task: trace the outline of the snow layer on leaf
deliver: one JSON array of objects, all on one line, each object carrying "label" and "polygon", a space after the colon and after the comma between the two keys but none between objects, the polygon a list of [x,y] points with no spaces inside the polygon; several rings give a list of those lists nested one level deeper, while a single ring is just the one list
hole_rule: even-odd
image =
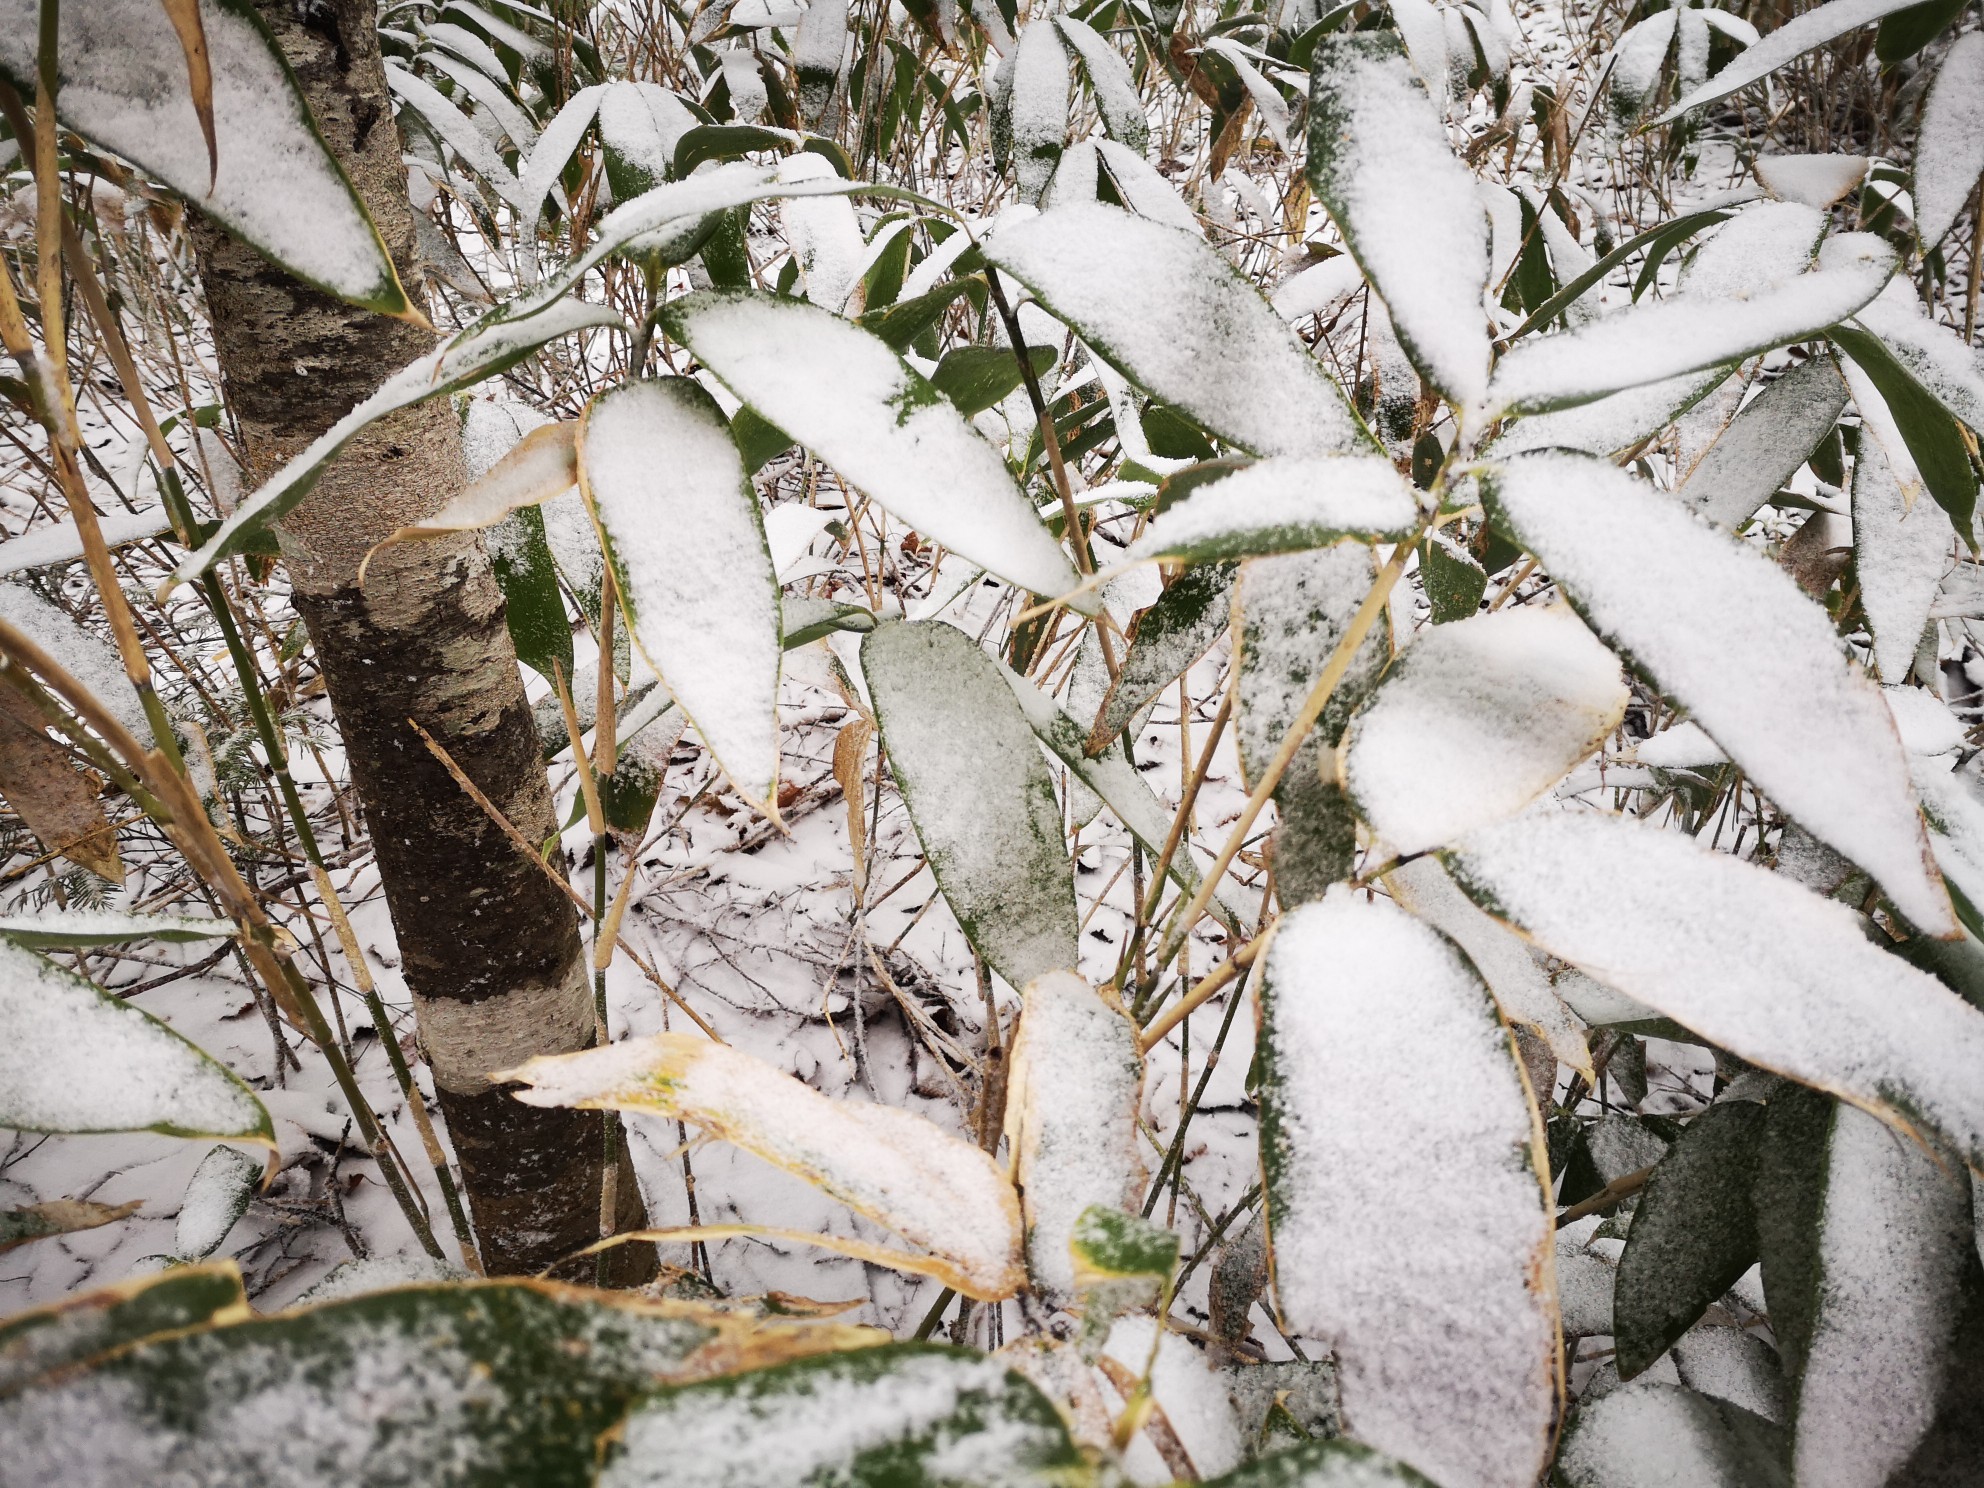
[{"label": "snow layer on leaf", "polygon": [[1015,987],[1077,964],[1073,871],[1050,775],[1030,726],[998,664],[962,632],[940,622],[882,624],[862,642],[861,659],[892,769],[939,887],[970,940],[996,971]]},{"label": "snow layer on leaf", "polygon": [[1618,662],[1567,606],[1509,608],[1430,628],[1403,654],[1344,733],[1339,762],[1341,780],[1365,822],[1394,856],[1424,852],[1487,822],[1514,815],[1600,745],[1618,724],[1629,697]]},{"label": "snow layer on leaf", "polygon": [[1672,725],[1640,744],[1635,751],[1636,762],[1658,769],[1687,768],[1724,763],[1729,757],[1700,726],[1689,720]]},{"label": "snow layer on leaf", "polygon": [[1143,1076],[1137,1028],[1112,989],[1096,989],[1068,971],[1039,978],[1024,989],[1021,1016],[1010,1055],[1006,1126],[1025,1225],[1027,1265],[1032,1282],[1051,1306],[1067,1306],[1074,1298],[1075,1282],[1070,1242],[1078,1217],[1093,1204],[1114,1210],[1135,1210],[1146,1176],[1137,1128]]},{"label": "snow layer on leaf", "polygon": [[234,1148],[217,1145],[203,1158],[188,1187],[175,1223],[174,1254],[182,1261],[200,1261],[217,1250],[247,1208],[262,1170],[262,1163]]},{"label": "snow layer on leaf", "polygon": [[583,87],[573,94],[543,131],[527,158],[520,162],[516,199],[521,221],[535,224],[546,198],[557,190],[557,183],[601,107],[607,90],[602,84]]},{"label": "snow layer on leaf", "polygon": [[[1493,1003],[1466,960],[1451,943],[1403,911],[1341,886],[1285,915],[1267,953],[1261,996],[1262,1142],[1275,1282],[1286,1323],[1331,1344],[1337,1358],[1345,1432],[1407,1462],[1447,1488],[1528,1488],[1545,1464],[1557,1407],[1557,1318],[1550,1272],[1554,1248],[1535,1118]],[[1381,1222],[1401,1191],[1413,1194],[1409,1232]],[[1441,1093],[1437,1101],[1411,1098],[1420,1083]]]},{"label": "snow layer on leaf", "polygon": [[1790,1488],[1790,1479],[1782,1464],[1782,1435],[1761,1417],[1671,1383],[1637,1380],[1585,1404],[1574,1417],[1557,1456],[1556,1475],[1566,1488],[1769,1488]]},{"label": "snow layer on leaf", "polygon": [[[842,310],[860,277],[866,247],[852,202],[845,196],[788,199],[781,204],[780,214],[807,299],[828,310]],[[787,157],[780,163],[780,180],[791,182],[826,180],[835,176],[833,164],[820,154],[804,152]]]},{"label": "snow layer on leaf", "polygon": [[1470,835],[1445,856],[1461,888],[1540,946],[1746,1060],[1840,1096],[1892,1120],[1925,1121],[1943,1130],[1973,1165],[1984,1159],[1984,1089],[1974,1076],[1984,1057],[1984,1016],[1936,980],[1868,942],[1853,911],[1783,877],[1707,848],[1685,835],[1595,813],[1554,813],[1541,809]]},{"label": "snow layer on leaf", "polygon": [[457,158],[522,216],[525,210],[525,190],[501,158],[495,146],[457,104],[426,79],[389,62],[384,71],[391,90]]},{"label": "snow layer on leaf", "polygon": [[269,1116],[253,1093],[227,1069],[159,1021],[23,947],[0,940],[0,1126],[32,1131],[79,1132],[158,1130],[174,1135],[242,1138],[274,1146]]},{"label": "snow layer on leaf", "polygon": [[1532,449],[1558,448],[1582,451],[1609,459],[1636,448],[1721,385],[1733,370],[1733,364],[1725,364],[1622,390],[1586,403],[1522,417],[1495,440],[1488,453],[1501,458]]},{"label": "snow layer on leaf", "polygon": [[1200,230],[1198,218],[1173,186],[1139,154],[1115,140],[1104,139],[1091,142],[1100,162],[1107,170],[1122,200],[1135,214],[1198,236]]},{"label": "snow layer on leaf", "polygon": [[1098,203],[1063,206],[996,232],[985,245],[988,261],[1022,281],[1052,313],[1151,395],[1182,408],[1213,434],[1260,455],[1364,452],[1371,448],[1335,384],[1248,283],[1200,237]]},{"label": "snow layer on leaf", "polygon": [[1903,1465],[1934,1419],[1950,1364],[1950,1348],[1963,1304],[1961,1289],[1971,1241],[1970,1180],[1961,1163],[1928,1149],[1849,1105],[1834,1109],[1817,1240],[1816,1308],[1801,1378],[1793,1434],[1793,1469],[1802,1488],[1882,1488]]},{"label": "snow layer on leaf", "polygon": [[723,51],[719,58],[724,79],[730,94],[734,119],[740,123],[756,123],[769,105],[769,96],[758,57],[746,47],[738,46]]},{"label": "snow layer on leaf", "polygon": [[1680,275],[1679,286],[1684,293],[1700,297],[1746,299],[1761,290],[1777,288],[1809,270],[1827,226],[1825,214],[1809,206],[1784,202],[1760,202],[1743,207],[1716,229],[1691,253]]},{"label": "snow layer on leaf", "polygon": [[1698,1324],[1673,1345],[1670,1356],[1683,1383],[1690,1389],[1745,1409],[1775,1424],[1782,1424],[1786,1412],[1784,1380],[1777,1355],[1761,1337],[1736,1327]]},{"label": "snow layer on leaf", "polygon": [[830,1098],[775,1067],[739,1050],[690,1035],[664,1034],[632,1039],[570,1055],[540,1056],[494,1078],[525,1083],[515,1096],[529,1105],[656,1113],[692,1124],[804,1178],[847,1205],[957,1266],[962,1288],[983,1299],[1012,1295],[1021,1281],[1019,1205],[1012,1186],[990,1156],[918,1115],[894,1107]]},{"label": "snow layer on leaf", "polygon": [[1984,428],[1984,369],[1956,331],[1928,317],[1908,281],[1897,279],[1854,318],[1877,337],[1907,372],[1953,415],[1976,431]]},{"label": "snow layer on leaf", "polygon": [[1608,75],[1612,109],[1619,120],[1630,123],[1643,113],[1652,97],[1673,43],[1679,13],[1672,8],[1656,11],[1624,32],[1613,50]]},{"label": "snow layer on leaf", "polygon": [[1013,58],[1010,111],[1013,157],[1020,198],[1024,202],[1037,202],[1049,181],[1061,153],[1067,132],[1071,82],[1068,59],[1052,18],[1042,12],[1022,30]]},{"label": "snow layer on leaf", "polygon": [[1972,32],[1958,38],[1947,51],[1925,101],[1914,164],[1914,204],[1917,227],[1925,247],[1938,244],[1954,224],[1984,170],[1984,34]]},{"label": "snow layer on leaf", "polygon": [[227,938],[235,933],[235,926],[227,919],[157,915],[116,910],[73,907],[65,910],[38,909],[31,913],[0,915],[0,934],[22,946],[74,948],[143,939],[164,942],[183,942]]},{"label": "snow layer on leaf", "polygon": [[1890,684],[1904,681],[1929,621],[1929,613],[1946,568],[1950,565],[1954,533],[1948,517],[1934,500],[1920,494],[1910,507],[1878,440],[1863,439],[1855,465],[1852,487],[1854,561],[1862,605],[1873,634],[1873,659],[1876,673]]},{"label": "snow layer on leaf", "polygon": [[42,649],[86,689],[102,707],[144,745],[152,742],[151,728],[141,704],[113,647],[23,583],[0,583],[0,620],[11,625]]},{"label": "snow layer on leaf", "polygon": [[1385,302],[1402,343],[1428,381],[1457,403],[1474,404],[1486,393],[1491,347],[1483,300],[1489,273],[1488,226],[1472,176],[1453,153],[1441,116],[1396,39],[1385,32],[1326,35],[1317,43],[1310,125],[1309,177],[1359,263]]},{"label": "snow layer on leaf", "polygon": [[1055,18],[1063,36],[1081,57],[1102,120],[1110,136],[1141,157],[1150,137],[1144,104],[1125,59],[1092,27],[1068,14]]},{"label": "snow layer on leaf", "polygon": [[1779,26],[1743,52],[1706,83],[1688,93],[1652,123],[1663,124],[1751,84],[1798,57],[1834,39],[1909,6],[1917,0],[1828,0]]},{"label": "snow layer on leaf", "polygon": [[1869,159],[1864,156],[1823,154],[1795,154],[1760,157],[1753,164],[1759,180],[1774,197],[1818,209],[1827,208],[1858,186],[1867,174]]},{"label": "snow layer on leaf", "polygon": [[1084,1462],[1052,1402],[999,1359],[927,1344],[902,1344],[833,1354],[651,1394],[631,1411],[599,1479],[600,1488],[805,1488],[809,1485],[971,1485],[975,1488],[1054,1488],[1083,1478]]},{"label": "snow layer on leaf", "polygon": [[1267,459],[1193,489],[1186,499],[1159,515],[1130,550],[1131,559],[1174,559],[1194,563],[1314,549],[1348,539],[1370,542],[1404,540],[1414,529],[1418,513],[1413,489],[1386,458],[1374,456],[1291,456]]},{"label": "snow layer on leaf", "polygon": [[1715,526],[1733,530],[1743,524],[1791,478],[1833,426],[1846,405],[1846,390],[1834,362],[1817,358],[1791,369],[1770,383],[1735,418],[1694,467],[1679,491],[1681,498]]},{"label": "snow layer on leaf", "polygon": [[[273,43],[249,7],[206,3],[200,7],[210,68],[218,170],[215,174],[188,88],[185,56],[164,7],[155,0],[89,0],[64,6],[60,14],[57,105],[61,120],[78,134],[137,164],[290,272],[351,302],[398,315],[410,309],[379,236],[317,133]],[[36,0],[7,0],[0,7],[0,67],[28,97],[34,96],[37,8]]]},{"label": "snow layer on leaf", "polygon": [[[85,555],[81,536],[74,519],[66,519],[7,538],[0,546],[0,578],[31,569],[78,561]],[[118,511],[98,517],[98,525],[107,547],[114,549],[143,539],[171,532],[171,523],[162,507],[150,506],[133,513]]]},{"label": "snow layer on leaf", "polygon": [[1906,760],[1878,689],[1847,657],[1825,611],[1805,596],[1785,572],[1756,551],[1714,531],[1660,492],[1601,462],[1574,455],[1531,453],[1506,463],[1487,485],[1487,501],[1566,592],[1595,630],[1683,705],[1780,808],[1821,839],[1875,875],[1906,917],[1932,935],[1954,932],[1947,896],[1928,862],[1924,832],[1909,789]]},{"label": "snow layer on leaf", "polygon": [[[1506,1021],[1529,1026],[1546,1040],[1558,1061],[1582,1073],[1595,1083],[1589,1049],[1580,1027],[1557,996],[1545,972],[1522,939],[1481,910],[1458,889],[1433,855],[1424,855],[1385,873],[1385,883],[1394,900],[1458,944],[1486,982]],[[1552,1092],[1536,1091],[1538,1100],[1547,1102]]]},{"label": "snow layer on leaf", "polygon": [[998,451],[967,423],[952,404],[878,337],[816,307],[760,295],[704,292],[670,303],[662,323],[756,412],[813,450],[845,477],[918,532],[1036,594],[1059,595],[1076,587],[1074,568],[1021,494]]},{"label": "snow layer on leaf", "polygon": [[739,792],[761,812],[771,812],[779,757],[776,709],[781,660],[779,591],[756,500],[728,425],[708,393],[686,378],[628,383],[594,401],[585,417],[578,445],[583,482],[609,553],[632,635]]},{"label": "snow layer on leaf", "polygon": [[675,150],[681,136],[700,122],[674,94],[654,83],[621,81],[608,84],[598,103],[598,125],[602,144],[645,178],[649,188],[667,181],[673,174]]},{"label": "snow layer on leaf", "polygon": [[1813,336],[1864,307],[1885,285],[1897,262],[1892,249],[1874,234],[1854,233],[1829,238],[1821,248],[1817,268],[1744,296],[1714,296],[1682,293],[1661,302],[1628,307],[1574,330],[1520,341],[1500,363],[1489,391],[1489,402],[1501,410],[1532,411],[1587,402],[1619,390],[1718,365]]}]

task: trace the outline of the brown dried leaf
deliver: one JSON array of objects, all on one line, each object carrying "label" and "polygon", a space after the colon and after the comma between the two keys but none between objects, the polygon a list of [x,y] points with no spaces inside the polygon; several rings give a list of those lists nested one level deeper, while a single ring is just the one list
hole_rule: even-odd
[{"label": "brown dried leaf", "polygon": [[213,77],[198,0],[159,0],[177,34],[186,60],[190,95],[206,145],[210,167],[209,191],[217,177],[218,165],[217,139],[213,103]]},{"label": "brown dried leaf", "polygon": [[0,796],[45,847],[119,886],[126,876],[114,831],[95,792],[58,744],[47,736],[33,707],[9,689],[0,689]]}]

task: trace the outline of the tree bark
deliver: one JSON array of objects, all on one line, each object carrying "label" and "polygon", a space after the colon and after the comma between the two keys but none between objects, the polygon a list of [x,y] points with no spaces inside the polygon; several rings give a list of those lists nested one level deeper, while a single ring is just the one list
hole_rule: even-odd
[{"label": "tree bark", "polygon": [[[430,513],[465,483],[458,421],[444,397],[386,418],[358,436],[278,531],[298,610],[309,629],[373,842],[418,1025],[489,1272],[509,1275],[543,1270],[597,1238],[605,1124],[600,1113],[526,1107],[486,1076],[535,1054],[577,1051],[595,1043],[595,1017],[577,919],[569,900],[507,840],[426,748],[410,723],[417,720],[531,842],[548,839],[559,826],[497,584],[479,538],[471,535],[385,548],[357,583],[363,556],[391,531]],[[194,232],[227,398],[242,431],[252,478],[266,479],[396,370],[433,348],[431,333],[342,303],[304,285],[203,221]],[[325,140],[357,188],[414,300],[419,301],[413,224],[370,0],[255,0],[295,72]],[[624,1230],[645,1222],[638,1188],[621,1142],[617,1219]],[[653,1272],[652,1248],[627,1245],[609,1253],[614,1281],[635,1283]]]}]

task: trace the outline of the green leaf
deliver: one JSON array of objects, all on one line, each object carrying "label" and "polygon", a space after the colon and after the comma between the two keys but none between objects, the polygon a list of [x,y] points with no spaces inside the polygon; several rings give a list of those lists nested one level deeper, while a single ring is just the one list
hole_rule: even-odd
[{"label": "green leaf", "polygon": [[1403,540],[1417,527],[1419,514],[1413,489],[1384,456],[1287,456],[1265,459],[1195,487],[1189,496],[1166,506],[1128,552],[1131,558],[1201,563],[1318,549],[1344,541],[1375,542]]},{"label": "green leaf", "polygon": [[[1261,1144],[1276,1289],[1284,1325],[1333,1342],[1344,1416],[1368,1442],[1441,1481],[1518,1488],[1533,1483],[1545,1464],[1557,1411],[1558,1318],[1548,1281],[1553,1234],[1535,1117],[1494,1003],[1464,955],[1441,935],[1389,903],[1337,885],[1323,899],[1285,913],[1266,953],[1260,984]],[[1455,1100],[1402,1106],[1392,1097],[1399,1068],[1457,1094]],[[1387,1223],[1388,1195],[1415,1194],[1412,1214]]]},{"label": "green leaf", "polygon": [[251,1090],[228,1069],[156,1019],[19,945],[0,941],[0,1125],[20,1130],[58,1132],[154,1131],[173,1136],[238,1139],[276,1148],[270,1116]]},{"label": "green leaf", "polygon": [[1709,1107],[1688,1124],[1654,1169],[1636,1209],[1619,1264],[1613,1297],[1616,1362],[1622,1380],[1640,1374],[1701,1318],[1758,1259],[1758,1244],[1752,1193],[1758,1150],[1766,1120],[1765,1107],[1747,1101],[1725,1101]]},{"label": "green leaf", "polygon": [[1479,560],[1465,549],[1436,533],[1428,537],[1420,549],[1420,573],[1434,624],[1446,624],[1472,617],[1478,613],[1485,594],[1488,577]]},{"label": "green leaf", "polygon": [[845,631],[864,634],[875,629],[878,622],[874,612],[863,607],[832,601],[783,595],[781,602],[782,646],[788,651],[837,631]]},{"label": "green leaf", "polygon": [[228,938],[236,932],[233,922],[221,919],[140,914],[116,910],[79,908],[55,912],[0,916],[0,934],[15,944],[33,949],[71,949],[139,940],[179,943]]},{"label": "green leaf", "polygon": [[[946,353],[930,377],[933,385],[954,403],[966,418],[998,404],[1018,388],[1024,378],[1017,358],[1011,347],[960,346]],[[1029,347],[1028,358],[1037,379],[1044,376],[1053,365],[1056,354],[1051,346]]]},{"label": "green leaf", "polygon": [[1641,1380],[1582,1405],[1572,1418],[1557,1456],[1555,1479],[1563,1488],[1644,1488],[1656,1482],[1686,1483],[1691,1488],[1791,1488],[1783,1432],[1763,1418],[1734,1405],[1673,1385]]},{"label": "green leaf", "polygon": [[[659,317],[671,337],[691,349],[741,400],[815,452],[851,483],[922,534],[1034,593],[1065,594],[1078,584],[1073,566],[1034,513],[997,450],[964,420],[955,407],[876,336],[810,303],[762,295],[703,292],[672,301]],[[1077,603],[1093,609],[1093,596]]]},{"label": "green leaf", "polygon": [[1706,526],[1669,496],[1597,459],[1540,451],[1519,456],[1492,472],[1482,487],[1490,518],[1534,554],[1595,631],[1689,713],[1789,817],[1873,874],[1910,921],[1933,935],[1955,929],[1945,891],[1930,862],[1905,758],[1879,690],[1843,655],[1831,618],[1760,552]]},{"label": "green leaf", "polygon": [[603,306],[570,302],[513,324],[491,321],[422,357],[386,379],[375,392],[340,419],[252,494],[244,498],[198,550],[182,559],[168,583],[188,583],[226,557],[247,551],[256,535],[296,506],[308,493],[326,465],[367,426],[397,410],[464,388],[507,369],[558,337],[583,328],[622,324],[617,313]]},{"label": "green leaf", "polygon": [[1965,0],[1924,0],[1882,17],[1876,34],[1875,53],[1881,63],[1890,66],[1917,54],[1954,22],[1965,10]]},{"label": "green leaf", "polygon": [[267,1482],[273,1463],[293,1488],[419,1483],[436,1488],[582,1488],[592,1482],[598,1440],[636,1396],[660,1383],[851,1342],[850,1330],[757,1324],[693,1306],[510,1279],[471,1285],[410,1287],[148,1340],[0,1401],[0,1438],[9,1442],[11,1472],[88,1488],[124,1488],[193,1471],[212,1482]]},{"label": "green leaf", "polygon": [[1853,909],[1681,834],[1598,813],[1536,813],[1475,832],[1444,856],[1458,883],[1487,910],[1518,928],[1535,944],[1753,1064],[1850,1100],[1898,1126],[1934,1125],[1973,1163],[1984,1157],[1984,1094],[1973,1074],[1984,1060],[1984,1016],[1935,980],[1868,942]]},{"label": "green leaf", "polygon": [[1346,1438],[1307,1441],[1262,1457],[1220,1477],[1203,1480],[1205,1488],[1436,1488],[1432,1481],[1403,1463]]},{"label": "green leaf", "polygon": [[630,382],[593,400],[582,422],[578,445],[580,477],[612,566],[629,631],[738,791],[756,810],[773,817],[779,754],[776,710],[781,658],[780,595],[757,501],[726,420],[711,396],[689,378]]},{"label": "green leaf", "polygon": [[746,1481],[756,1488],[793,1488],[830,1483],[843,1488],[951,1488],[964,1484],[999,1484],[1003,1488],[1083,1488],[1093,1477],[1054,1405],[1034,1386],[997,1359],[925,1344],[896,1344],[813,1359],[648,1395],[630,1411],[598,1479],[601,1488],[709,1488]]},{"label": "green leaf", "polygon": [[1851,323],[1834,326],[1828,334],[1877,389],[1932,497],[1944,509],[1959,532],[1969,532],[1976,506],[1977,480],[1964,439],[1951,412],[1920,382],[1881,339]]},{"label": "green leaf", "polygon": [[1157,601],[1137,616],[1129,630],[1127,650],[1084,746],[1090,756],[1100,755],[1147,705],[1198,661],[1231,627],[1231,594],[1238,566],[1230,562],[1197,565],[1171,581]]},{"label": "green leaf", "polygon": [[1013,986],[1022,987],[1048,972],[1074,969],[1077,959],[1073,873],[1051,777],[1026,717],[995,660],[949,624],[883,623],[862,642],[861,661],[890,763],[936,881],[974,948]]},{"label": "green leaf", "polygon": [[1036,218],[1004,227],[983,245],[987,260],[1028,286],[1049,312],[1072,327],[1091,348],[1158,400],[1179,406],[1205,429],[1256,455],[1370,452],[1375,448],[1335,384],[1256,290],[1202,238],[1099,203],[1060,205]]},{"label": "green leaf", "polygon": [[1492,346],[1483,301],[1490,273],[1489,225],[1472,175],[1453,152],[1440,112],[1415,71],[1396,32],[1372,30],[1324,37],[1315,47],[1309,129],[1308,178],[1367,278],[1383,298],[1401,345],[1426,381],[1456,404],[1473,405],[1486,394]]},{"label": "green leaf", "polygon": [[16,1314],[0,1322],[0,1399],[14,1394],[40,1378],[147,1338],[250,1316],[240,1271],[232,1263],[186,1266],[126,1280],[107,1288],[72,1296],[50,1306]]},{"label": "green leaf", "polygon": [[[1113,989],[1092,987],[1073,973],[1053,973],[1026,985],[1010,1058],[1005,1123],[1025,1228],[1028,1271],[1035,1289],[1051,1306],[1068,1307],[1083,1283],[1083,1240],[1091,1216],[1112,1212],[1127,1222],[1125,1211],[1140,1202],[1146,1177],[1138,1125],[1144,1073],[1138,1030]],[[1177,1239],[1167,1233],[1175,1262]]]},{"label": "green leaf", "polygon": [[486,543],[492,568],[506,601],[506,624],[520,661],[551,681],[556,667],[569,680],[574,668],[571,623],[559,585],[556,564],[548,544],[543,510],[535,505],[517,510],[488,532]]},{"label": "green leaf", "polygon": [[[324,145],[284,58],[250,0],[204,0],[201,15],[212,76],[217,168],[212,164],[188,87],[184,55],[165,8],[155,0],[89,0],[63,8],[58,43],[57,114],[64,125],[87,140],[138,165],[233,234],[303,281],[365,308],[424,323],[401,287],[384,244],[336,160]],[[0,71],[30,100],[36,92],[37,0],[0,0]]]},{"label": "green leaf", "polygon": [[742,456],[747,475],[753,475],[771,459],[792,447],[795,441],[782,430],[771,424],[747,405],[740,405],[731,418],[731,434]]}]

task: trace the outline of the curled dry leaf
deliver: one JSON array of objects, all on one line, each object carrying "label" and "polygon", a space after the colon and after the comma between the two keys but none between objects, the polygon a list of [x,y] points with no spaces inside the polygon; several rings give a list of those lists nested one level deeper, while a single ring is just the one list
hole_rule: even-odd
[{"label": "curled dry leaf", "polygon": [[973,1297],[992,1300],[1013,1295],[1023,1282],[1018,1195],[990,1156],[919,1116],[890,1107],[830,1099],[777,1068],[737,1050],[687,1035],[663,1034],[568,1055],[542,1056],[491,1078],[530,1086],[516,1095],[528,1104],[654,1113],[691,1123],[804,1178],[948,1264],[947,1283]]}]

